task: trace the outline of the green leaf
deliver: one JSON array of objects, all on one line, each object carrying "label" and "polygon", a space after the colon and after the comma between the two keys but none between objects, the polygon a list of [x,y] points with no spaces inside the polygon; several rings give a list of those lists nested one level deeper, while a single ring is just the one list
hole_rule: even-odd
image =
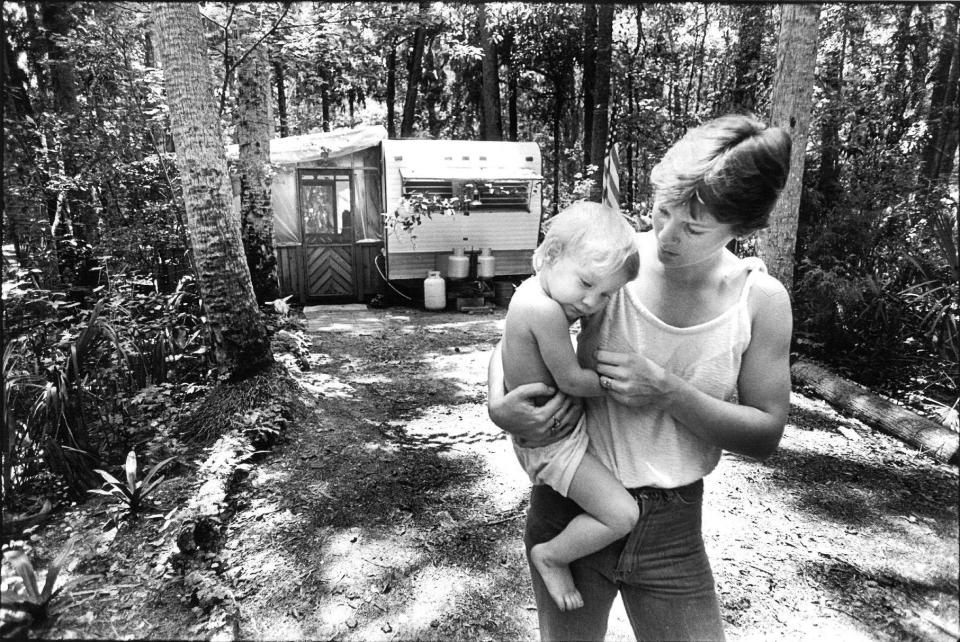
[{"label": "green leaf", "polygon": [[137,472],[137,460],[135,451],[131,450],[126,457],[125,469],[127,481],[127,486],[132,493],[134,493],[137,486],[136,482]]},{"label": "green leaf", "polygon": [[40,597],[36,576],[33,568],[28,558],[25,554],[22,553],[11,560],[14,569],[23,581],[26,592],[28,597],[31,601],[39,603]]},{"label": "green leaf", "polygon": [[144,485],[148,484],[152,478],[157,472],[160,468],[176,458],[177,457],[170,457],[160,462],[151,468],[146,475],[143,480]]},{"label": "green leaf", "polygon": [[42,602],[45,603],[50,600],[53,596],[56,580],[68,557],[72,552],[76,540],[72,537],[65,545],[57,557],[48,568],[41,597]]},{"label": "green leaf", "polygon": [[142,490],[140,496],[141,500],[145,500],[152,492],[156,488],[166,479],[161,476],[153,483]]}]

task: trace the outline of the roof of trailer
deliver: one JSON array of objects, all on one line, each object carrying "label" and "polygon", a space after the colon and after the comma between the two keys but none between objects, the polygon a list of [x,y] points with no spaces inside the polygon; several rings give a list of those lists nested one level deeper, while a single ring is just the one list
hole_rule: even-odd
[{"label": "roof of trailer", "polygon": [[[293,164],[348,155],[376,145],[387,137],[386,129],[381,124],[349,129],[338,129],[332,131],[271,139],[270,144],[270,159],[273,164]],[[227,145],[226,154],[228,159],[235,160],[239,158],[239,145]]]}]

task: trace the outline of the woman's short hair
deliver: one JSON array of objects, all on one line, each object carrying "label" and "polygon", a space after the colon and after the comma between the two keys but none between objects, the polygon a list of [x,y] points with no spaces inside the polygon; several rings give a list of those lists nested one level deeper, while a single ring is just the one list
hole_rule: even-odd
[{"label": "woman's short hair", "polygon": [[786,181],[790,166],[791,138],[788,132],[779,127],[770,127],[753,117],[741,115],[728,115],[710,121],[689,131],[669,149],[650,174],[656,198],[671,202],[687,203],[696,199],[720,222],[732,225],[737,234],[748,234],[767,226],[769,216]]},{"label": "woman's short hair", "polygon": [[635,237],[635,230],[626,218],[617,211],[599,203],[587,201],[577,201],[567,207],[556,216],[547,221],[547,230],[544,240],[535,250],[533,256],[533,267],[538,273],[545,264],[549,264],[563,256],[577,256],[583,265],[600,272],[624,271],[629,280],[636,278],[639,268],[639,258]]}]

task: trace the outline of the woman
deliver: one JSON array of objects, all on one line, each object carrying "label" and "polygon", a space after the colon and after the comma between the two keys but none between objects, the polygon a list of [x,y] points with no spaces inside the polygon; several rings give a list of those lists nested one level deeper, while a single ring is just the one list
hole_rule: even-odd
[{"label": "woman", "polygon": [[[585,606],[563,613],[550,599],[536,570],[530,567],[543,640],[602,640],[613,600],[619,591],[635,634],[642,640],[724,639],[714,581],[701,536],[702,480],[717,465],[722,449],[760,459],[770,456],[780,441],[789,405],[789,348],[793,319],[788,294],[757,259],[740,260],[726,249],[728,243],[763,228],[789,173],[790,142],[788,133],[745,116],[726,116],[691,130],[667,152],[650,176],[654,189],[653,230],[636,236],[641,265],[639,275],[616,294],[603,311],[583,321],[578,351],[583,366],[597,369],[608,395],[583,401],[591,450],[637,498],[642,517],[629,536],[570,565]],[[571,430],[581,412],[577,403],[559,394],[538,408],[535,397],[551,393],[541,384],[522,385],[505,395],[499,345],[490,362],[488,407],[492,421],[509,433],[528,438]],[[555,536],[581,509],[546,486],[533,487],[525,532],[526,549]]]}]

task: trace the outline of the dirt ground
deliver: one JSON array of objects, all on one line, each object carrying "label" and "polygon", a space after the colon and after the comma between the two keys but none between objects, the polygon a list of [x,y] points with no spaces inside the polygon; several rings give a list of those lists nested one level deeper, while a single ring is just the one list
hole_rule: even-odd
[{"label": "dirt ground", "polygon": [[[144,522],[98,540],[67,573],[88,577],[65,596],[53,626],[33,633],[47,638],[397,640],[537,640],[536,616],[520,537],[529,486],[504,437],[485,417],[485,378],[487,357],[502,330],[503,311],[475,314],[431,313],[399,308],[377,311],[351,308],[308,313],[310,369],[301,372],[292,356],[281,356],[301,383],[309,409],[234,488],[219,551],[205,556],[185,577],[156,566],[163,536],[156,522]],[[729,640],[956,640],[958,636],[958,471],[832,410],[827,404],[794,392],[789,422],[779,451],[763,464],[726,454],[706,485],[704,529]],[[101,505],[92,502],[71,508],[34,533],[32,543],[41,558],[72,532],[94,536],[103,520]],[[634,639],[619,603],[611,618],[608,640]],[[192,481],[188,474],[174,481],[176,492],[189,493]]]}]

